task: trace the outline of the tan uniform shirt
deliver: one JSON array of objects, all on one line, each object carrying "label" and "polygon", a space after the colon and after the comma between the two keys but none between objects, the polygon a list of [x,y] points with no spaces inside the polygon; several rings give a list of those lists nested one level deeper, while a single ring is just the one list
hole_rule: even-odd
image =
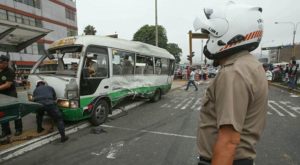
[{"label": "tan uniform shirt", "polygon": [[210,84],[202,101],[202,108],[200,112],[199,126],[198,129],[197,142],[200,156],[210,159],[212,158],[213,147],[216,141],[218,130],[221,125],[232,125],[236,131],[238,131],[241,135],[241,139],[236,151],[235,159],[240,159],[249,158],[254,159],[256,155],[254,147],[260,137],[265,125],[267,112],[268,90],[268,84],[265,76],[265,72],[261,64],[247,51],[244,51],[229,57],[221,68],[214,80]]}]

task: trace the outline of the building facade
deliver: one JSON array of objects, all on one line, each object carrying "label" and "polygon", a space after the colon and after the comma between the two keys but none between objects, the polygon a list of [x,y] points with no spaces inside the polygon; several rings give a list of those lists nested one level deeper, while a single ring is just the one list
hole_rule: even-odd
[{"label": "building facade", "polygon": [[18,67],[24,67],[28,66],[28,69],[43,54],[44,54],[44,50],[48,48],[48,46],[56,40],[69,36],[73,36],[78,34],[77,19],[77,15],[76,4],[75,0],[0,0],[0,19],[21,24],[28,25],[34,27],[38,27],[51,30],[51,32],[47,35],[33,44],[24,49],[18,53],[9,53],[11,60],[15,62]]}]

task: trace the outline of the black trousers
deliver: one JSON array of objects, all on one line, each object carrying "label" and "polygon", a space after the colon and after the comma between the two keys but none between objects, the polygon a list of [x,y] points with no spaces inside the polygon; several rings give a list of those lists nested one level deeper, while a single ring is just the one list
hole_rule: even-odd
[{"label": "black trousers", "polygon": [[37,110],[36,116],[37,128],[38,129],[42,129],[42,124],[43,118],[45,111],[46,111],[49,116],[53,119],[56,124],[56,125],[61,136],[62,137],[66,136],[65,135],[65,130],[63,118],[61,113],[58,108],[55,104],[51,104],[49,105],[44,105],[43,108]]},{"label": "black trousers", "polygon": [[[11,134],[11,131],[9,122],[6,122],[1,124],[2,129],[2,133],[9,134]],[[16,132],[18,131],[22,132],[22,119],[16,119],[15,121],[14,119],[15,127]]]}]

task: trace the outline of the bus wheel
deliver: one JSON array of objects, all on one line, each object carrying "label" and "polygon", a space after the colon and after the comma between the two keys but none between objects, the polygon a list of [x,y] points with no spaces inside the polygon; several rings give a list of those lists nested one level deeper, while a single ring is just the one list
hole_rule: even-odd
[{"label": "bus wheel", "polygon": [[159,89],[157,89],[154,94],[150,99],[151,102],[156,102],[160,100],[161,98],[161,90]]},{"label": "bus wheel", "polygon": [[93,125],[97,126],[104,123],[107,120],[109,111],[109,106],[107,102],[108,101],[102,100],[100,100],[96,105],[94,109],[93,110],[92,115],[90,121]]}]

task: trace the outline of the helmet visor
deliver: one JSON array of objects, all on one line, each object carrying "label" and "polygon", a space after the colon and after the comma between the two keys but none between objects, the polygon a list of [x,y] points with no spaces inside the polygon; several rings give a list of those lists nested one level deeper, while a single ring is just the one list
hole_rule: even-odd
[{"label": "helmet visor", "polygon": [[214,13],[215,12],[211,9],[204,9],[203,12],[200,13],[199,17],[197,17],[194,21],[194,27],[195,31],[197,31],[201,29],[202,32],[207,33],[215,37],[220,37],[224,35],[228,30],[228,23],[225,18],[217,17],[211,18],[211,17]]}]

